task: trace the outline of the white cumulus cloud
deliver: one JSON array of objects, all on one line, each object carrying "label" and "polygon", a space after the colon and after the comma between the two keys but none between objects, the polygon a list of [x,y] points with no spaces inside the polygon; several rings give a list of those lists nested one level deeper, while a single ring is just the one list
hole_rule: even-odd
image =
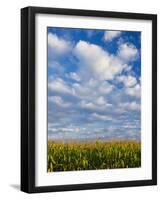
[{"label": "white cumulus cloud", "polygon": [[99,102],[91,102],[93,101],[89,102],[91,101],[82,100],[80,103],[80,107],[84,109],[96,111],[103,111],[108,108],[111,108],[112,106],[112,104],[105,102],[103,102],[105,103],[101,105],[99,104],[97,103]]},{"label": "white cumulus cloud", "polygon": [[140,104],[139,104],[134,101],[133,102],[129,102],[121,103],[119,105],[120,107],[128,110],[140,110]]},{"label": "white cumulus cloud", "polygon": [[96,104],[102,106],[102,105],[106,105],[106,101],[104,97],[103,96],[99,96],[101,97],[98,97],[95,101]]},{"label": "white cumulus cloud", "polygon": [[104,36],[104,40],[107,41],[111,41],[115,38],[119,37],[121,35],[121,31],[105,31]]},{"label": "white cumulus cloud", "polygon": [[85,41],[81,41],[81,39],[76,45],[74,51],[74,52],[76,56],[79,60],[81,68],[83,72],[83,77],[87,77],[88,78],[92,76],[96,79],[103,80],[110,80],[114,78],[114,76],[122,72],[122,70],[128,65],[123,64],[120,59],[113,55],[111,55],[107,52],[103,50],[100,46],[93,44],[91,44]]},{"label": "white cumulus cloud", "polygon": [[136,78],[130,75],[127,76],[123,75],[122,76],[118,76],[117,79],[119,81],[124,83],[125,87],[131,87],[135,85],[136,85],[137,81]]},{"label": "white cumulus cloud", "polygon": [[67,78],[68,77],[74,80],[79,82],[81,79],[79,75],[75,72],[69,72],[71,73],[67,74]]},{"label": "white cumulus cloud", "polygon": [[65,81],[60,78],[55,78],[57,79],[54,79],[48,83],[48,88],[53,91],[63,93],[73,94],[73,91],[71,87],[67,85]]},{"label": "white cumulus cloud", "polygon": [[141,88],[139,84],[134,85],[136,86],[130,88],[126,88],[125,92],[127,93],[125,94],[131,95],[129,96],[140,98],[141,94]]},{"label": "white cumulus cloud", "polygon": [[138,50],[133,44],[127,43],[123,43],[121,44],[120,45],[118,51],[118,55],[120,58],[121,59],[125,62],[133,61],[137,58],[139,54]]},{"label": "white cumulus cloud", "polygon": [[63,108],[67,108],[71,106],[71,103],[69,102],[64,101],[60,96],[51,96],[49,97],[49,101],[50,101]]},{"label": "white cumulus cloud", "polygon": [[96,113],[92,113],[91,116],[93,118],[97,120],[106,121],[112,120],[112,118],[106,115],[101,115]]},{"label": "white cumulus cloud", "polygon": [[50,49],[49,48],[50,52],[48,53],[51,53],[53,57],[63,55],[71,50],[72,46],[70,42],[65,40],[65,39],[59,37],[55,34],[49,33],[48,36],[48,46]]},{"label": "white cumulus cloud", "polygon": [[94,99],[98,99],[99,97],[104,96],[112,92],[113,88],[113,85],[110,84],[106,81],[99,81],[95,79],[90,79],[90,80],[86,82],[74,83],[72,86],[72,87],[74,91],[75,96],[76,96],[81,99],[88,100],[90,101]]}]

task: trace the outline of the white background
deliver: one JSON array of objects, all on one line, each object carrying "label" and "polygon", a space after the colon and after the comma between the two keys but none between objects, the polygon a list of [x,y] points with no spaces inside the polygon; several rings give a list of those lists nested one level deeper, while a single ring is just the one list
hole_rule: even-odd
[{"label": "white background", "polygon": [[[19,176],[20,168],[20,8],[30,5],[35,6],[45,6],[58,7],[90,9],[107,10],[116,11],[135,12],[156,13],[158,14],[158,20],[160,23],[161,13],[161,7],[159,4],[160,0],[135,0],[131,1],[127,0],[108,0],[91,1],[83,0],[79,1],[71,0],[41,0],[37,1],[33,0],[6,0],[1,2],[0,11],[0,21],[1,25],[0,36],[0,107],[0,132],[1,136],[0,145],[0,199],[43,199],[52,199],[59,200],[63,199],[67,200],[78,199],[99,199],[99,198],[116,200],[115,199],[133,200],[140,199],[160,199],[161,191],[161,184],[160,186],[161,176],[160,171],[158,171],[158,186],[139,187],[115,189],[108,189],[84,191],[66,192],[57,193],[35,194],[28,195],[19,191],[20,175]],[[158,108],[158,153],[160,156],[161,150],[161,145],[159,145],[161,128],[160,121],[161,109],[159,103]],[[161,72],[159,68],[159,55],[158,57],[158,77],[161,77]],[[161,102],[161,94],[158,88],[158,102]],[[161,168],[161,161],[158,155],[158,169]],[[161,28],[158,26],[158,35],[161,35]],[[158,86],[161,85],[161,79],[158,78]],[[158,45],[158,53],[161,49],[159,45]],[[160,43],[160,38],[158,38],[158,44]]]}]

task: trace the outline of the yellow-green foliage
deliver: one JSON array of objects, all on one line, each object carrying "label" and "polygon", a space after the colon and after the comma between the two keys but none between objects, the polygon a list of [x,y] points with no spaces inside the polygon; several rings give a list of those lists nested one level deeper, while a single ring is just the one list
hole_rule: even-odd
[{"label": "yellow-green foliage", "polygon": [[103,169],[126,168],[132,168],[141,166],[141,146],[140,142],[129,141],[115,142],[117,141],[109,142],[102,142],[98,141],[89,143],[69,143],[71,144],[57,143],[49,140],[48,145],[48,172],[61,171],[85,170]]}]

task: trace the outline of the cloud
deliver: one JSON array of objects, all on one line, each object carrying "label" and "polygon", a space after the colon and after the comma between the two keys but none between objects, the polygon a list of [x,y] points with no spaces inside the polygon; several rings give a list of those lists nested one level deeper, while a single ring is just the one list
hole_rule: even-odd
[{"label": "cloud", "polygon": [[49,130],[57,134],[68,133],[68,134],[71,133],[79,133],[80,132],[80,128],[78,127],[69,127],[71,128],[67,127],[63,127],[65,128],[50,128]]},{"label": "cloud", "polygon": [[105,31],[104,34],[104,40],[107,41],[111,41],[115,38],[119,37],[121,35],[121,31]]},{"label": "cloud", "polygon": [[98,102],[93,102],[82,100],[80,103],[80,107],[84,109],[96,111],[104,111],[108,108],[111,108],[112,106],[112,104],[104,102],[104,104],[100,105],[100,102],[98,105]]},{"label": "cloud", "polygon": [[78,82],[81,80],[80,76],[75,72],[69,72],[71,73],[67,74],[67,77],[72,79]]},{"label": "cloud", "polygon": [[126,88],[125,93],[129,95],[130,96],[140,98],[141,94],[141,88],[139,84],[134,85],[136,86],[130,88]]},{"label": "cloud", "polygon": [[102,94],[106,95],[110,93],[111,93],[114,88],[114,86],[113,85],[108,83],[109,82],[104,81],[99,84],[99,89],[98,89],[101,95]]},{"label": "cloud", "polygon": [[55,69],[56,70],[64,67],[57,61],[51,60],[53,61],[49,61],[48,64],[49,67]]},{"label": "cloud", "polygon": [[61,93],[73,94],[73,91],[71,87],[67,85],[65,81],[63,79],[59,78],[56,78],[52,80],[48,83],[48,88],[52,91],[53,91]]},{"label": "cloud", "polygon": [[91,78],[86,82],[81,81],[80,83],[74,83],[72,86],[72,90],[74,91],[74,95],[78,98],[82,99],[83,100],[93,101],[93,99],[96,99],[102,96],[106,96],[107,94],[111,93],[114,87],[106,81],[99,81],[95,79]]},{"label": "cloud", "polygon": [[95,97],[95,91],[92,91],[92,88],[88,87],[88,86],[86,83],[84,86],[84,83],[74,83],[73,85],[73,89],[75,92],[75,94],[78,98],[83,99],[88,99],[93,97],[94,95]]},{"label": "cloud", "polygon": [[103,80],[111,80],[115,77],[114,76],[122,72],[122,70],[128,65],[123,64],[120,59],[113,55],[111,55],[106,51],[104,51],[100,46],[93,44],[88,43],[90,42],[82,41],[80,40],[76,45],[74,51],[74,53],[78,59],[81,67],[79,68],[84,71],[82,73],[84,78],[86,77],[89,79],[88,75],[92,76],[96,79]]},{"label": "cloud", "polygon": [[103,121],[107,121],[112,120],[112,118],[106,115],[101,115],[96,113],[92,113],[91,116],[93,120],[94,117],[94,119]]},{"label": "cloud", "polygon": [[140,104],[139,104],[134,101],[132,102],[130,102],[120,103],[119,106],[120,107],[127,110],[140,110]]},{"label": "cloud", "polygon": [[59,75],[64,73],[65,71],[65,70],[64,66],[59,63],[59,62],[55,60],[51,60],[49,61],[48,62],[48,67],[53,70],[54,70],[55,74],[59,74]]},{"label": "cloud", "polygon": [[136,85],[137,81],[136,78],[130,75],[127,76],[123,75],[122,76],[118,76],[117,79],[119,82],[123,82],[126,88],[127,87],[132,87],[132,86]]},{"label": "cloud", "polygon": [[85,101],[86,100],[81,101],[80,104],[81,108],[83,108],[92,110],[96,110],[97,108],[97,107],[94,103]]},{"label": "cloud", "polygon": [[59,96],[50,96],[49,98],[49,102],[50,101],[63,108],[67,108],[71,106],[71,103],[65,101]]},{"label": "cloud", "polygon": [[103,96],[99,96],[101,97],[98,97],[95,101],[96,104],[101,106],[106,104],[106,100],[105,99]]},{"label": "cloud", "polygon": [[56,34],[50,33],[48,35],[48,44],[49,50],[52,55],[52,57],[63,55],[70,51],[72,47],[71,42],[68,41],[63,39],[63,38],[58,37]]},{"label": "cloud", "polygon": [[[54,139],[70,140],[71,139],[86,139],[84,140],[100,138],[106,139],[117,138],[131,138],[136,136],[139,137],[140,131],[140,96],[141,88],[138,75],[131,70],[135,70],[135,63],[129,63],[129,61],[134,61],[139,54],[139,50],[133,45],[137,45],[137,43],[131,44],[123,42],[117,43],[118,51],[116,50],[108,52],[108,50],[103,47],[108,43],[105,41],[113,41],[109,44],[113,45],[117,40],[112,40],[118,37],[117,41],[120,39],[121,32],[113,31],[99,32],[99,34],[92,30],[88,32],[85,29],[83,33],[85,39],[95,39],[97,33],[97,38],[101,36],[100,41],[97,41],[97,45],[89,42],[80,40],[81,38],[81,30],[79,30],[79,34],[75,34],[68,29],[65,31],[69,32],[73,36],[66,39],[62,32],[56,31],[56,34],[50,33],[48,35],[48,118],[48,128],[50,137]],[[106,39],[102,40],[102,34],[106,35]],[[134,120],[137,119],[138,123],[134,126]]]},{"label": "cloud", "polygon": [[121,60],[123,60],[125,62],[133,61],[136,60],[136,59],[139,55],[138,49],[132,44],[128,43],[124,43],[120,44],[120,45],[118,49],[118,52],[117,53]]},{"label": "cloud", "polygon": [[104,96],[110,93],[113,89],[113,85],[110,84],[106,81],[99,81],[92,79],[86,82],[79,82],[70,84],[64,81],[63,79],[55,77],[51,77],[49,81],[48,86],[49,90],[55,92],[63,94],[67,94],[77,98],[81,100],[92,101],[93,101],[93,99],[97,100],[99,103],[104,100]]},{"label": "cloud", "polygon": [[88,82],[84,83],[86,84],[86,88],[87,87],[92,91],[90,92],[94,91],[92,92],[96,91],[94,92],[99,95],[96,96],[101,95],[106,95],[110,93],[114,88],[114,86],[108,82],[106,81],[100,81],[96,79],[90,78]]}]

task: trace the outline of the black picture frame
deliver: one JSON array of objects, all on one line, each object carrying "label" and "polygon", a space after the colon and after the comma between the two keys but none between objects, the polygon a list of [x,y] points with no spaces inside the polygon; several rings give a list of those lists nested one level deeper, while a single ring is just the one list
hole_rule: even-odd
[{"label": "black picture frame", "polygon": [[[128,13],[103,11],[89,10],[64,9],[58,8],[31,7],[21,8],[21,190],[28,193],[47,192],[65,191],[72,190],[98,189],[101,188],[110,188],[125,187],[138,186],[157,185],[157,15],[151,14]],[[121,182],[108,182],[96,183],[82,184],[70,185],[48,186],[43,186],[39,187],[35,186],[35,129],[35,72],[35,14],[57,14],[64,15],[81,16],[102,17],[128,19],[148,20],[152,20],[152,179],[148,180],[127,181]]]}]

